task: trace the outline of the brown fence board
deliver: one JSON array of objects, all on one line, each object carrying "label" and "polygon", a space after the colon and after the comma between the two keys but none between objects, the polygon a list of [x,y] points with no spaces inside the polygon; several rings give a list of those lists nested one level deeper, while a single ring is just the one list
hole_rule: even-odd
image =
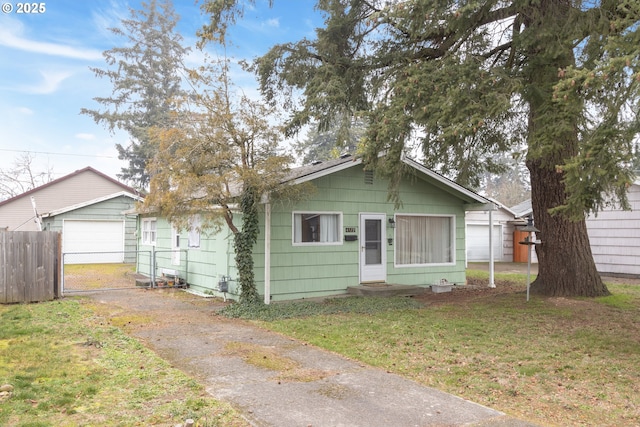
[{"label": "brown fence board", "polygon": [[60,243],[59,232],[15,232],[5,231],[0,233],[0,303],[34,302],[51,300],[55,298],[58,293],[56,289],[58,285],[58,259],[60,251]]}]

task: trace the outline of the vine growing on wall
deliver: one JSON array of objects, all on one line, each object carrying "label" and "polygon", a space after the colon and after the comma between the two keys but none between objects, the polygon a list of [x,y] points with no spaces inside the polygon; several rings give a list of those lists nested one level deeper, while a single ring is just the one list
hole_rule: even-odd
[{"label": "vine growing on wall", "polygon": [[240,298],[240,302],[251,304],[261,302],[257,289],[255,281],[253,253],[253,248],[257,241],[259,233],[259,225],[257,203],[257,196],[255,188],[250,186],[244,189],[241,197],[240,204],[242,215],[242,228],[234,233],[234,243],[235,259],[239,277],[239,283],[241,291]]}]

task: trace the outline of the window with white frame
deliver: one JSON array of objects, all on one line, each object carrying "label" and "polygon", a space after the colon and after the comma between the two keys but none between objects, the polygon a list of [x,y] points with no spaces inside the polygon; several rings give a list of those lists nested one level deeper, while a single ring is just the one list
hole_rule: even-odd
[{"label": "window with white frame", "polygon": [[142,221],[142,244],[153,245],[157,244],[156,243],[157,230],[156,232],[157,222],[155,218],[143,218]]},{"label": "window with white frame", "polygon": [[451,216],[407,215],[396,215],[395,240],[395,265],[400,266],[413,266],[431,264],[441,264],[454,263],[455,241],[454,234],[455,217]]},{"label": "window with white frame", "polygon": [[293,212],[293,244],[341,244],[341,232],[342,214],[333,212]]},{"label": "window with white frame", "polygon": [[188,239],[188,248],[200,248],[200,236],[201,220],[200,215],[196,214],[196,215],[192,216],[189,225],[190,225]]}]

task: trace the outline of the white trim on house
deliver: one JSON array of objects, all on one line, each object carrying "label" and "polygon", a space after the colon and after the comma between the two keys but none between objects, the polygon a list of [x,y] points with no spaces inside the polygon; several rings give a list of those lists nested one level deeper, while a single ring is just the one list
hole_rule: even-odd
[{"label": "white trim on house", "polygon": [[[395,226],[394,231],[394,268],[405,268],[430,266],[450,266],[456,264],[456,215],[446,214],[441,215],[439,214],[422,214],[400,213],[396,213],[394,216]],[[420,217],[443,218],[450,218],[450,230],[449,228],[451,246],[449,250],[449,254],[452,260],[447,262],[423,263],[401,264],[397,262],[398,255],[397,253],[399,245],[398,230],[399,222],[398,217]]]},{"label": "white trim on house", "polygon": [[[421,165],[417,162],[403,155],[401,161],[405,164],[433,179],[444,186],[461,194],[473,200],[478,205],[470,206],[469,209],[473,209],[486,210],[495,209],[493,202],[489,199],[484,197]],[[294,176],[291,180],[291,184],[298,184],[310,181],[359,165],[363,163],[362,158],[352,157],[346,157],[308,167],[308,172],[302,172],[299,176]]]},{"label": "white trim on house", "polygon": [[[141,219],[141,224],[140,224],[142,236],[141,234],[141,244],[146,245],[155,246],[157,242],[157,217],[147,217]],[[151,223],[155,224],[155,230],[148,229],[150,230],[145,230],[144,224],[146,223],[152,224]],[[149,238],[145,240],[145,233],[149,232]]]},{"label": "white trim on house", "polygon": [[413,160],[403,156],[402,161],[406,164],[444,185],[454,190],[463,194],[479,203],[483,207],[477,207],[481,210],[495,210],[495,207],[491,200],[484,197],[472,191],[425,167]]},{"label": "white trim on house", "polygon": [[124,191],[115,193],[80,203],[51,211],[40,215],[44,218],[56,216],[61,214],[82,208],[96,204],[102,202],[123,196],[128,197],[135,200],[140,202],[144,200],[144,198],[134,194]]},{"label": "white trim on house", "polygon": [[[292,211],[292,223],[291,236],[292,246],[334,246],[343,244],[342,234],[343,226],[343,212],[339,211]],[[296,215],[309,215],[307,214],[326,215],[337,215],[338,219],[336,227],[337,237],[336,241],[328,241],[324,242],[320,241],[302,242],[304,241],[296,242],[295,237]]]},{"label": "white trim on house", "polygon": [[305,175],[301,176],[297,178],[293,179],[292,184],[296,185],[302,183],[314,180],[355,166],[362,164],[362,158],[353,158],[349,160],[342,162],[330,167],[317,170]]},{"label": "white trim on house", "polygon": [[[385,213],[375,213],[361,212],[359,215],[359,239],[360,243],[359,256],[359,283],[375,283],[386,282],[387,278],[387,263],[386,236],[386,219],[387,217]],[[380,235],[375,237],[380,237],[379,246],[377,248],[380,258],[379,263],[373,262],[368,262],[368,253],[367,243],[371,242],[375,243],[377,241],[367,239],[368,231],[366,225],[366,221],[372,221],[379,222],[380,227],[379,231]]]},{"label": "white trim on house", "polygon": [[264,304],[270,304],[271,296],[271,205],[268,201],[264,203],[265,209],[265,244],[264,265],[265,263],[264,272]]}]

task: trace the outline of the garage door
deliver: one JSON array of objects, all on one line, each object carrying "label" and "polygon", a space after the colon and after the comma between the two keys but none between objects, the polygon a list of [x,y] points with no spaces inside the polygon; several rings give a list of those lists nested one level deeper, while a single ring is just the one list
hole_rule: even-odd
[{"label": "garage door", "polygon": [[[468,261],[488,261],[490,256],[489,251],[489,225],[473,224],[467,224],[467,257]],[[501,225],[494,225],[493,241],[494,253],[494,260],[498,260],[502,259],[502,229]]]},{"label": "garage door", "polygon": [[65,220],[63,226],[63,252],[65,252],[65,263],[72,264],[101,263],[118,263],[124,261],[124,221],[99,221]]}]

